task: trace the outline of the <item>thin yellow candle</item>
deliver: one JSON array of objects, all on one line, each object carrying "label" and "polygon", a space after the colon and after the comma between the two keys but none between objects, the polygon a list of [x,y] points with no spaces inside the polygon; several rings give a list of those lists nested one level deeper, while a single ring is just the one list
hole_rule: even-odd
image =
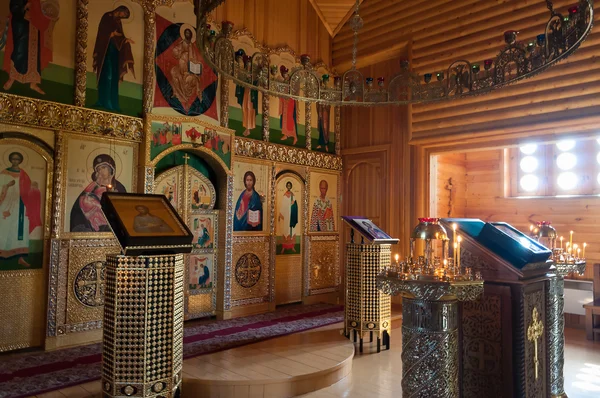
[{"label": "thin yellow candle", "polygon": [[561,236],[560,239],[561,244],[560,245],[561,250],[563,247],[563,236]]},{"label": "thin yellow candle", "polygon": [[580,251],[582,249],[578,248],[577,248],[577,256],[579,259]]},{"label": "thin yellow candle", "polygon": [[585,250],[587,245],[588,244],[584,242],[583,245],[582,258],[585,258]]},{"label": "thin yellow candle", "polygon": [[461,235],[460,237],[459,235],[457,238],[457,247],[458,245],[457,252],[457,265],[455,266],[455,270],[461,269],[460,268],[460,247],[462,239]]},{"label": "thin yellow candle", "polygon": [[569,244],[572,248],[573,242],[572,244],[573,236],[574,231],[570,231],[570,235]]},{"label": "thin yellow candle", "polygon": [[457,228],[457,224],[455,223],[452,224],[453,234],[453,249],[454,247],[453,254],[453,261],[455,264],[456,260],[456,246],[457,232],[456,234]]},{"label": "thin yellow candle", "polygon": [[395,259],[397,265],[399,262],[399,254],[395,254]]}]

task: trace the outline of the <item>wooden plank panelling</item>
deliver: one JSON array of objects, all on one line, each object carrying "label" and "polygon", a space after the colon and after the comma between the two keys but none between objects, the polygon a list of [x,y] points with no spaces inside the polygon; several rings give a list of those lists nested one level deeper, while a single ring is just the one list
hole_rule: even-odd
[{"label": "wooden plank panelling", "polygon": [[[436,163],[437,171],[435,181],[435,191],[431,192],[434,199],[434,205],[431,210],[435,209],[435,216],[440,218],[447,217],[465,217],[466,207],[466,192],[467,184],[466,161],[466,154],[462,153],[446,154],[436,156]],[[451,178],[452,200],[450,202],[450,180]]]},{"label": "wooden plank panelling", "polygon": [[[390,154],[385,188],[388,193],[389,200],[383,201],[362,201],[362,214],[382,214],[381,224],[391,236],[400,238],[400,249],[393,248],[393,250],[400,250],[403,255],[408,248],[408,228],[412,224],[410,211],[412,179],[414,176],[410,173],[411,149],[408,143],[408,107],[371,108],[353,107],[342,107],[341,112],[341,145],[344,162],[345,176],[349,167],[364,153],[374,150],[382,146],[389,147]],[[379,63],[360,70],[366,76],[378,76],[391,74],[399,71],[399,65],[393,61]],[[342,215],[356,215],[349,213],[348,203],[361,203],[361,197],[372,194],[368,191],[352,189],[347,195],[357,195],[352,198],[348,196],[343,200]],[[372,208],[386,206],[385,212]],[[370,183],[365,180],[365,184]]]},{"label": "wooden plank panelling", "polygon": [[[589,264],[600,262],[600,230],[598,226],[600,222],[600,197],[586,197],[566,198],[556,197],[534,198],[512,198],[504,196],[503,182],[503,149],[464,153],[459,155],[465,156],[466,179],[465,184],[466,188],[465,197],[466,206],[464,216],[471,218],[477,218],[487,221],[504,221],[527,233],[530,223],[544,220],[551,221],[558,233],[568,239],[569,230],[575,231],[574,242],[581,244],[585,241],[589,245],[586,250],[586,256]],[[451,163],[438,166],[438,174],[443,178],[454,170],[456,166]],[[591,279],[593,269],[589,266],[585,275],[585,279]]]},{"label": "wooden plank panelling", "polygon": [[226,19],[234,23],[234,29],[247,28],[258,41],[270,47],[288,46],[294,50],[298,56],[305,53],[310,55],[313,62],[322,61],[331,67],[331,37],[326,27],[320,19],[309,0],[287,0],[283,1],[261,0],[227,0],[224,4],[218,7],[212,14],[213,20],[220,22]]},{"label": "wooden plank panelling", "polygon": [[[600,31],[594,31],[581,48],[567,60],[536,77],[486,95],[459,100],[412,106],[411,143],[429,146],[473,142],[483,137],[490,139],[513,138],[594,131],[600,123]],[[452,61],[462,59],[480,63],[486,58],[494,58],[504,46],[503,32],[510,29],[519,31],[519,41],[531,42],[537,34],[543,33],[549,14],[544,0],[411,0],[392,2],[388,0],[365,0],[360,8],[364,26],[359,35],[358,59],[371,59],[400,43],[411,43],[409,57],[414,70],[420,73],[445,71]],[[333,40],[333,65],[347,67],[351,59],[353,35],[346,25]],[[566,8],[573,4],[573,0],[555,0],[553,4],[555,9],[567,15]],[[600,14],[596,13],[596,26],[600,21]]]}]

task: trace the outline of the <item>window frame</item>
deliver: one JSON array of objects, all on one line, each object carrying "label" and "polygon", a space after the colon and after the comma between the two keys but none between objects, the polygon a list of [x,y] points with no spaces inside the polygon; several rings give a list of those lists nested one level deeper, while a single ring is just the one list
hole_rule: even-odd
[{"label": "window frame", "polygon": [[[600,153],[600,143],[596,137],[560,137],[562,138],[551,142],[535,143],[525,143],[519,146],[510,148],[504,153],[508,158],[509,166],[507,171],[510,183],[509,197],[531,197],[596,196],[600,194],[600,183],[597,178],[600,173],[600,163],[596,160]],[[578,183],[574,189],[568,190],[561,189],[556,182],[561,172],[574,172],[579,178]],[[557,163],[557,157],[563,153],[573,153],[576,157],[578,163],[570,170],[559,170]],[[535,174],[539,180],[538,190],[533,191],[526,191],[521,188],[520,183],[521,178],[528,174]],[[538,160],[538,169],[531,173],[526,173],[521,170],[520,165],[521,160],[527,156],[535,156]],[[560,151],[556,144],[564,140],[575,140],[575,147],[568,151]],[[536,151],[530,155],[523,154],[519,148],[530,144],[537,145]]]}]

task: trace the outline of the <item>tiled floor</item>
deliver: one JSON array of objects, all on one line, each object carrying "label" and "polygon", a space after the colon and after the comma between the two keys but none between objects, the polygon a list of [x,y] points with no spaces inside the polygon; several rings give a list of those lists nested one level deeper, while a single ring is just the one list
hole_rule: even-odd
[{"label": "tiled floor", "polygon": [[[383,351],[378,354],[370,352],[376,348],[365,342],[365,351],[362,355],[357,352],[353,360],[351,374],[330,387],[304,395],[305,398],[329,398],[338,397],[361,398],[396,398],[401,396],[401,322],[397,319],[393,324],[393,329],[390,351]],[[600,342],[591,342],[586,340],[584,331],[571,329],[567,329],[565,334],[566,339],[565,356],[565,390],[570,398],[600,398]],[[86,397],[100,397],[100,386],[99,382],[94,382],[38,396],[43,398]],[[341,329],[341,324],[318,329],[302,333],[315,333],[322,330]],[[283,344],[284,337],[272,341],[272,344]],[[184,366],[184,371],[192,370],[185,361]],[[189,360],[198,362],[198,358]]]}]

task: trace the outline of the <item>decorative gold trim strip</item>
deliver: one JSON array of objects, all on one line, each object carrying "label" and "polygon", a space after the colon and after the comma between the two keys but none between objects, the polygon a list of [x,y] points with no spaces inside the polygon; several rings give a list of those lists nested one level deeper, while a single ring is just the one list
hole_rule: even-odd
[{"label": "decorative gold trim strip", "polygon": [[331,154],[312,151],[305,149],[271,143],[262,141],[236,137],[234,147],[234,153],[236,157],[239,156],[248,158],[269,160],[272,161],[312,167],[322,169],[326,169],[342,171],[342,158]]},{"label": "decorative gold trim strip", "polygon": [[69,105],[8,94],[0,92],[0,121],[13,124],[73,132],[83,134],[104,135],[110,132],[113,137],[142,142],[143,128],[142,119]]},{"label": "decorative gold trim strip", "polygon": [[77,7],[76,35],[75,56],[75,85],[74,102],[76,106],[85,107],[87,76],[87,51],[88,29],[88,8],[89,0],[78,0]]}]

